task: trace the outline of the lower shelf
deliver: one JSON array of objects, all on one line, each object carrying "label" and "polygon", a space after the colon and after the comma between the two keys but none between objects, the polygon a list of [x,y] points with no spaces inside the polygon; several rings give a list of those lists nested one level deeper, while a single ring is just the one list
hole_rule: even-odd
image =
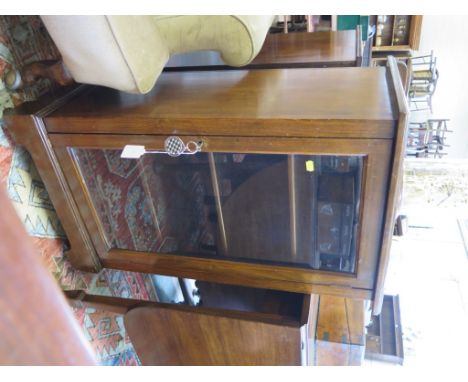
[{"label": "lower shelf", "polygon": [[88,306],[103,310],[112,311],[124,315],[125,328],[143,365],[305,365],[307,361],[308,340],[307,335],[307,324],[310,307],[310,295],[251,288],[227,286],[202,282],[199,286],[201,305],[195,306],[161,303],[92,295],[88,295],[81,291],[69,291],[65,293],[73,305]]}]

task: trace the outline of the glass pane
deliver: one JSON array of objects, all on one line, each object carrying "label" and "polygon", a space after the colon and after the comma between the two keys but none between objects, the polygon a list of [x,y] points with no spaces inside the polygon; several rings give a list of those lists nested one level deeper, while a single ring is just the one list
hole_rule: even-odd
[{"label": "glass pane", "polygon": [[89,193],[102,225],[108,242],[114,248],[150,252],[173,253],[193,253],[216,254],[217,218],[215,208],[210,208],[206,202],[213,198],[210,172],[207,153],[200,153],[196,155],[173,158],[166,155],[145,155],[138,159],[120,159],[121,150],[99,150],[75,149],[74,153]]},{"label": "glass pane", "polygon": [[201,153],[173,158],[163,154],[145,155],[139,159],[120,159],[121,150],[104,150],[74,149],[74,154],[110,247],[139,251],[187,255],[345,272],[354,272],[356,260],[356,232],[359,221],[360,196],[363,158],[356,156],[326,156],[263,154]]}]

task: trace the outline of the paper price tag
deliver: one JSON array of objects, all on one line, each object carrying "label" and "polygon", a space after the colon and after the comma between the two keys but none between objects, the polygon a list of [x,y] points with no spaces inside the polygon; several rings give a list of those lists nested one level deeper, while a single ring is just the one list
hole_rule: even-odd
[{"label": "paper price tag", "polygon": [[146,153],[145,146],[139,145],[126,145],[123,150],[120,157],[124,159],[137,159],[139,158]]},{"label": "paper price tag", "polygon": [[315,168],[314,163],[312,160],[307,160],[305,163],[306,167],[306,171],[309,172],[314,172]]}]

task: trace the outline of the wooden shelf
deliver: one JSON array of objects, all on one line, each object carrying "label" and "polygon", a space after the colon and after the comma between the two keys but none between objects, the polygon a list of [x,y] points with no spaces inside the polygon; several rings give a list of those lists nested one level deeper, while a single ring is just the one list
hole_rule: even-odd
[{"label": "wooden shelf", "polygon": [[408,51],[412,50],[410,46],[408,45],[394,45],[390,46],[381,46],[377,47],[373,46],[372,49],[374,51],[380,52],[397,51]]},{"label": "wooden shelf", "polygon": [[[373,42],[372,51],[379,52],[407,51],[416,50],[419,48],[422,22],[422,16],[418,15],[407,16],[403,15],[394,16],[388,15],[383,23],[384,27],[380,35],[379,35],[377,30]],[[401,18],[403,17],[407,17],[407,24],[406,29],[402,29],[403,36],[397,37],[395,33],[397,26],[397,17]],[[370,16],[370,24],[378,26],[379,22],[378,21],[379,16]],[[376,46],[377,39],[381,38],[381,45]],[[397,38],[402,39],[402,41],[396,41]]]}]

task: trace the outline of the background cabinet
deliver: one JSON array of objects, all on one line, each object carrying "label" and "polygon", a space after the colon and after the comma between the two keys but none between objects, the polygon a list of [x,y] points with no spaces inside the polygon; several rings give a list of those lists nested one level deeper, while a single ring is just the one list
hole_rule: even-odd
[{"label": "background cabinet", "polygon": [[[370,41],[368,42],[364,30],[355,26],[349,30],[287,33],[271,33],[267,34],[265,41],[259,53],[252,62],[242,69],[304,68],[313,67],[369,66],[370,48]],[[217,69],[230,70],[237,69],[226,65],[222,60],[218,52],[212,51],[203,51],[172,55],[165,67],[164,71],[201,70],[213,70]]]},{"label": "background cabinet", "polygon": [[418,15],[373,15],[375,16],[370,16],[369,23],[376,26],[376,32],[374,38],[372,50],[375,51],[403,51],[418,50],[419,46],[422,23],[422,16]]},{"label": "background cabinet", "polygon": [[[131,95],[104,88],[80,86],[53,100],[45,99],[16,110],[6,118],[17,140],[29,149],[43,178],[71,244],[70,259],[77,268],[97,271],[102,267],[179,276],[200,280],[303,293],[324,293],[376,301],[373,312],[378,313],[393,224],[395,199],[400,173],[407,109],[395,61],[391,60],[388,68],[283,69],[254,71],[181,72],[163,74],[153,91],[147,95]],[[167,137],[176,135],[186,143],[192,141],[201,146],[201,153],[175,158],[162,154],[146,154],[138,160],[122,159],[120,155],[125,145],[142,145],[147,150],[163,151]]]},{"label": "background cabinet", "polygon": [[291,366],[306,365],[311,356],[308,345],[314,342],[314,333],[309,333],[307,324],[309,311],[317,308],[317,301],[313,300],[310,295],[214,284],[204,282],[199,285],[204,302],[198,306],[192,306],[143,301],[104,296],[88,295],[78,291],[66,291],[71,304],[79,307],[87,306],[117,313],[124,315],[124,324],[131,341],[143,365],[185,366],[206,365],[229,366],[250,365]]}]

